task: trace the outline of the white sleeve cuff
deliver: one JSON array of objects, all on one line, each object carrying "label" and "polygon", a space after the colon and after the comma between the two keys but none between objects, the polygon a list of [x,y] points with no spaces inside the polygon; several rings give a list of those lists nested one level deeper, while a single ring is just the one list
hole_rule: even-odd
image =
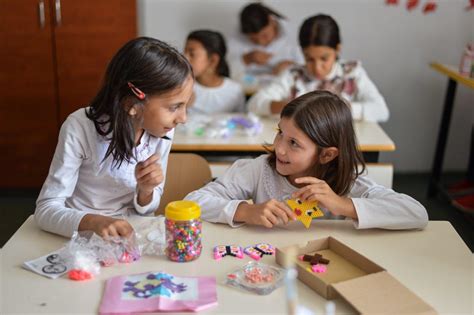
[{"label": "white sleeve cuff", "polygon": [[223,212],[225,216],[225,221],[232,227],[239,227],[244,225],[244,223],[235,223],[233,219],[238,206],[243,202],[248,202],[245,200],[232,200],[224,207],[224,211]]},{"label": "white sleeve cuff", "polygon": [[353,223],[355,228],[358,229],[363,229],[370,228],[369,224],[367,221],[368,216],[363,205],[359,203],[359,199],[357,198],[351,198],[352,201],[356,212],[358,217],[358,219],[357,220],[353,219]]},{"label": "white sleeve cuff", "polygon": [[[143,206],[139,205],[138,200],[138,194],[136,191],[134,195],[134,201],[133,199],[135,209],[139,214],[144,215],[151,213],[149,212],[153,212],[158,208],[157,199],[156,201],[154,197],[156,193],[154,190],[153,195],[153,197],[149,204]],[[160,199],[161,198],[158,198],[158,203]]]}]

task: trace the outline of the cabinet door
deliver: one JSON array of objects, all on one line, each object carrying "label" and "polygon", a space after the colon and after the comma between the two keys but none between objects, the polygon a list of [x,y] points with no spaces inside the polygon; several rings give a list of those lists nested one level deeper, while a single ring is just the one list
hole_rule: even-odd
[{"label": "cabinet door", "polygon": [[[54,13],[54,30],[58,77],[60,124],[72,112],[77,109],[88,105],[99,89],[107,64],[112,57],[123,44],[136,36],[136,0],[51,0]],[[60,3],[60,10],[57,8]]]},{"label": "cabinet door", "polygon": [[0,132],[0,163],[2,170],[0,178],[0,188],[11,187],[40,187],[46,176],[57,140],[58,115],[55,91],[55,83],[52,48],[52,37],[50,21],[49,0],[0,0]]}]

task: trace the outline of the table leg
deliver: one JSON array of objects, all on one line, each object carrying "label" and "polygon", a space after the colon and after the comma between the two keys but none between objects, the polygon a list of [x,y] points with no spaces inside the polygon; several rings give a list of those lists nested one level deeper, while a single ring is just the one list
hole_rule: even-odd
[{"label": "table leg", "polygon": [[456,81],[449,79],[444,104],[443,113],[442,113],[436,148],[428,190],[428,197],[434,197],[438,190],[438,183],[440,179],[441,175],[442,167],[444,156],[449,130],[455,94],[457,85]]}]

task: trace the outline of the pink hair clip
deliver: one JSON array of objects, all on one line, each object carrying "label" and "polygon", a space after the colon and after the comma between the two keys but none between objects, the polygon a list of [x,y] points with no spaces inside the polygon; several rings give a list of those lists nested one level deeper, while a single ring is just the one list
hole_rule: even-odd
[{"label": "pink hair clip", "polygon": [[144,92],[143,92],[131,83],[129,82],[127,82],[129,87],[131,90],[140,100],[144,100],[146,96]]}]

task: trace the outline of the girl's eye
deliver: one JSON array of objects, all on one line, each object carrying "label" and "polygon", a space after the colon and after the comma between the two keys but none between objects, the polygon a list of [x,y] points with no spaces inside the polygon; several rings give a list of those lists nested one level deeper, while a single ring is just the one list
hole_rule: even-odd
[{"label": "girl's eye", "polygon": [[292,140],[290,140],[290,142],[291,146],[295,147],[299,147],[298,143],[296,141]]},{"label": "girl's eye", "polygon": [[174,112],[178,110],[180,105],[174,105],[176,106],[172,106],[168,109],[172,112]]}]

